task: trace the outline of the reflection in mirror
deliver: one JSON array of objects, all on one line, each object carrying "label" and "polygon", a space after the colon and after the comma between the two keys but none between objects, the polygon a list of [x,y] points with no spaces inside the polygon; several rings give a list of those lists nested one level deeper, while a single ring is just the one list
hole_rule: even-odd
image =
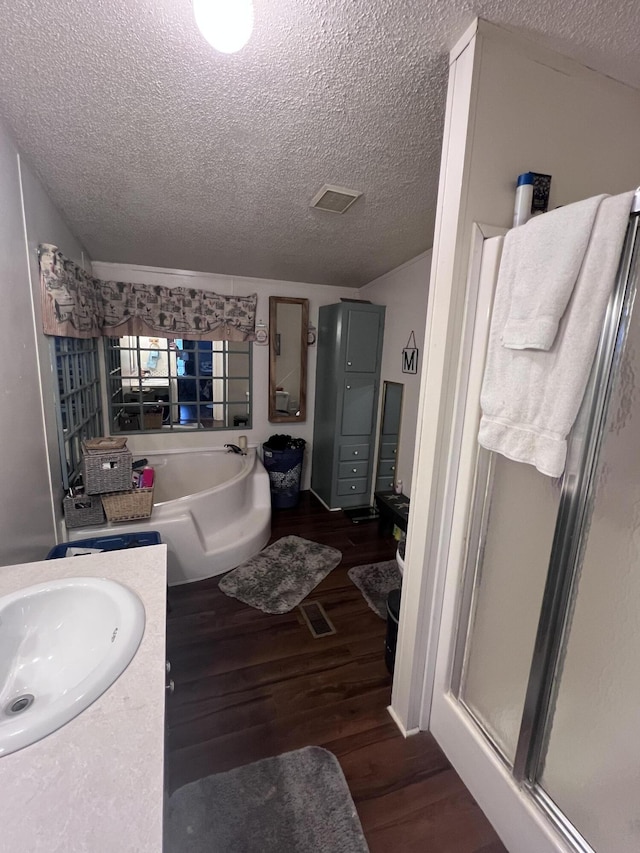
[{"label": "reflection in mirror", "polygon": [[384,381],[383,386],[383,396],[378,445],[378,455],[375,485],[375,491],[392,491],[397,481],[397,461],[402,408],[403,384],[394,382]]},{"label": "reflection in mirror", "polygon": [[240,426],[251,427],[251,344],[242,342],[213,341],[197,341],[136,336],[107,339],[105,343],[111,432],[158,431],[162,432],[197,429],[228,429]]},{"label": "reflection in mirror", "polygon": [[280,297],[270,297],[269,304],[270,327],[269,332],[270,357],[269,364],[269,421],[277,423],[298,422],[306,420],[307,341],[309,308],[307,299]]}]

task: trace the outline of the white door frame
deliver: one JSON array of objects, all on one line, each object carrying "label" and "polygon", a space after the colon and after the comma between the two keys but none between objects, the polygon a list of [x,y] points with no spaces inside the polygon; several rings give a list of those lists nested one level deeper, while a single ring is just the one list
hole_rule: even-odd
[{"label": "white door frame", "polygon": [[451,54],[440,180],[425,335],[425,348],[421,378],[408,531],[394,680],[390,713],[404,735],[427,728],[442,592],[431,569],[436,559],[443,503],[440,496],[444,485],[446,456],[458,353],[459,327],[464,306],[464,293],[450,284],[457,276],[460,261],[456,249],[457,239],[466,240],[459,222],[460,197],[464,190],[466,140],[472,131],[473,117],[468,107],[472,100],[476,21]]},{"label": "white door frame", "polygon": [[[427,465],[424,459],[429,443],[423,439],[421,454],[420,438],[422,431],[429,430],[432,440],[437,439],[438,425],[431,420],[436,406],[430,402],[429,375],[434,363],[430,351],[435,335],[431,335],[434,308],[430,299],[425,344],[425,364],[419,409],[422,419],[418,430],[413,479],[415,485],[409,518],[395,673],[390,713],[405,736],[430,728],[430,715],[436,669],[436,659],[456,483],[467,385],[483,249],[485,240],[506,234],[505,228],[474,222],[471,231],[471,247],[464,309],[466,318],[459,353],[445,352],[440,359],[453,361],[455,393],[454,414],[448,437],[442,440],[440,457],[435,466]],[[445,397],[444,381],[438,390],[440,397]],[[423,509],[424,505],[431,508],[431,518]]]}]

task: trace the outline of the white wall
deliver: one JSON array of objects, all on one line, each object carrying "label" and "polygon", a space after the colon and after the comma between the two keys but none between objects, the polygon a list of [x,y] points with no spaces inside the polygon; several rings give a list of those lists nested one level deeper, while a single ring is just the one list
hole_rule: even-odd
[{"label": "white wall", "polygon": [[530,170],[552,174],[551,207],[602,192],[615,193],[636,187],[639,176],[640,93],[523,38],[481,21],[466,34],[452,54],[437,212],[426,338],[429,342],[423,363],[419,409],[418,450],[411,495],[422,511],[410,517],[409,539],[399,640],[392,704],[398,719],[409,729],[428,723],[431,680],[436,651],[443,578],[443,557],[446,553],[457,449],[454,422],[456,383],[473,221],[510,228],[517,174]]},{"label": "white wall", "polygon": [[[412,474],[417,424],[421,361],[424,356],[424,340],[431,257],[431,249],[359,289],[359,297],[386,306],[381,375],[381,380],[403,383],[402,419],[396,477],[402,480],[404,494],[411,496]],[[402,350],[407,346],[412,330],[418,350],[418,371],[415,375],[402,372]]]},{"label": "white wall", "polygon": [[90,272],[91,268],[90,262],[82,246],[71,232],[57,209],[48,197],[41,184],[21,157],[20,170],[24,204],[26,238],[35,323],[35,335],[41,381],[42,404],[44,417],[46,449],[51,477],[52,507],[58,531],[63,516],[61,466],[54,401],[54,384],[57,380],[50,354],[50,338],[42,333],[39,269],[37,249],[40,244],[45,242],[54,244],[69,258]]},{"label": "white wall", "polygon": [[[232,295],[258,294],[257,322],[269,323],[269,296],[285,296],[309,299],[309,322],[317,328],[319,306],[337,302],[343,297],[353,298],[357,292],[352,289],[312,284],[239,277],[100,262],[92,263],[93,274],[102,279],[164,285],[170,287],[191,287]],[[311,346],[308,351],[307,420],[302,424],[289,423],[271,424],[268,420],[268,387],[269,353],[268,346],[253,345],[253,429],[242,428],[217,432],[203,431],[170,434],[140,435],[131,434],[127,445],[137,454],[150,450],[180,447],[215,447],[237,442],[238,435],[247,435],[249,444],[261,445],[273,433],[288,434],[306,439],[307,445],[301,488],[310,488],[310,469],[314,411],[316,359],[317,347]]]},{"label": "white wall", "polygon": [[[0,333],[4,354],[2,386],[3,403],[0,409],[0,443],[2,458],[2,478],[0,482],[0,564],[11,564],[43,558],[56,540],[56,519],[60,513],[60,468],[52,403],[52,382],[45,382],[45,404],[43,409],[40,360],[51,377],[48,343],[40,329],[37,247],[39,242],[54,242],[70,256],[81,260],[81,249],[48,199],[42,187],[25,165],[10,135],[0,125],[0,197],[2,201],[2,216],[0,220],[0,253],[3,260],[0,270],[0,290],[4,307],[0,315]],[[49,462],[57,474],[52,500]]]}]

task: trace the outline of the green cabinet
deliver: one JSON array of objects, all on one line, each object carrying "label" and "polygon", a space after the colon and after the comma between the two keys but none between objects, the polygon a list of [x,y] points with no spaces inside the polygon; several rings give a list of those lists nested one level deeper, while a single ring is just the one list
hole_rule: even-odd
[{"label": "green cabinet", "polygon": [[370,503],[373,471],[375,436],[385,311],[384,306],[353,302],[342,302],[321,307],[319,312],[314,427],[311,481],[312,492],[330,509],[364,506]]}]

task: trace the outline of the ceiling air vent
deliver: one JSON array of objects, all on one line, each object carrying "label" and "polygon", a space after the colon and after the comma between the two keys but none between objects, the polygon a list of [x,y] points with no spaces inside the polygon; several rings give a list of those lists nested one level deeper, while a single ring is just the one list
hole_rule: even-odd
[{"label": "ceiling air vent", "polygon": [[324,185],[311,201],[310,206],[320,210],[337,213],[344,213],[363,193],[342,187],[331,185]]}]

